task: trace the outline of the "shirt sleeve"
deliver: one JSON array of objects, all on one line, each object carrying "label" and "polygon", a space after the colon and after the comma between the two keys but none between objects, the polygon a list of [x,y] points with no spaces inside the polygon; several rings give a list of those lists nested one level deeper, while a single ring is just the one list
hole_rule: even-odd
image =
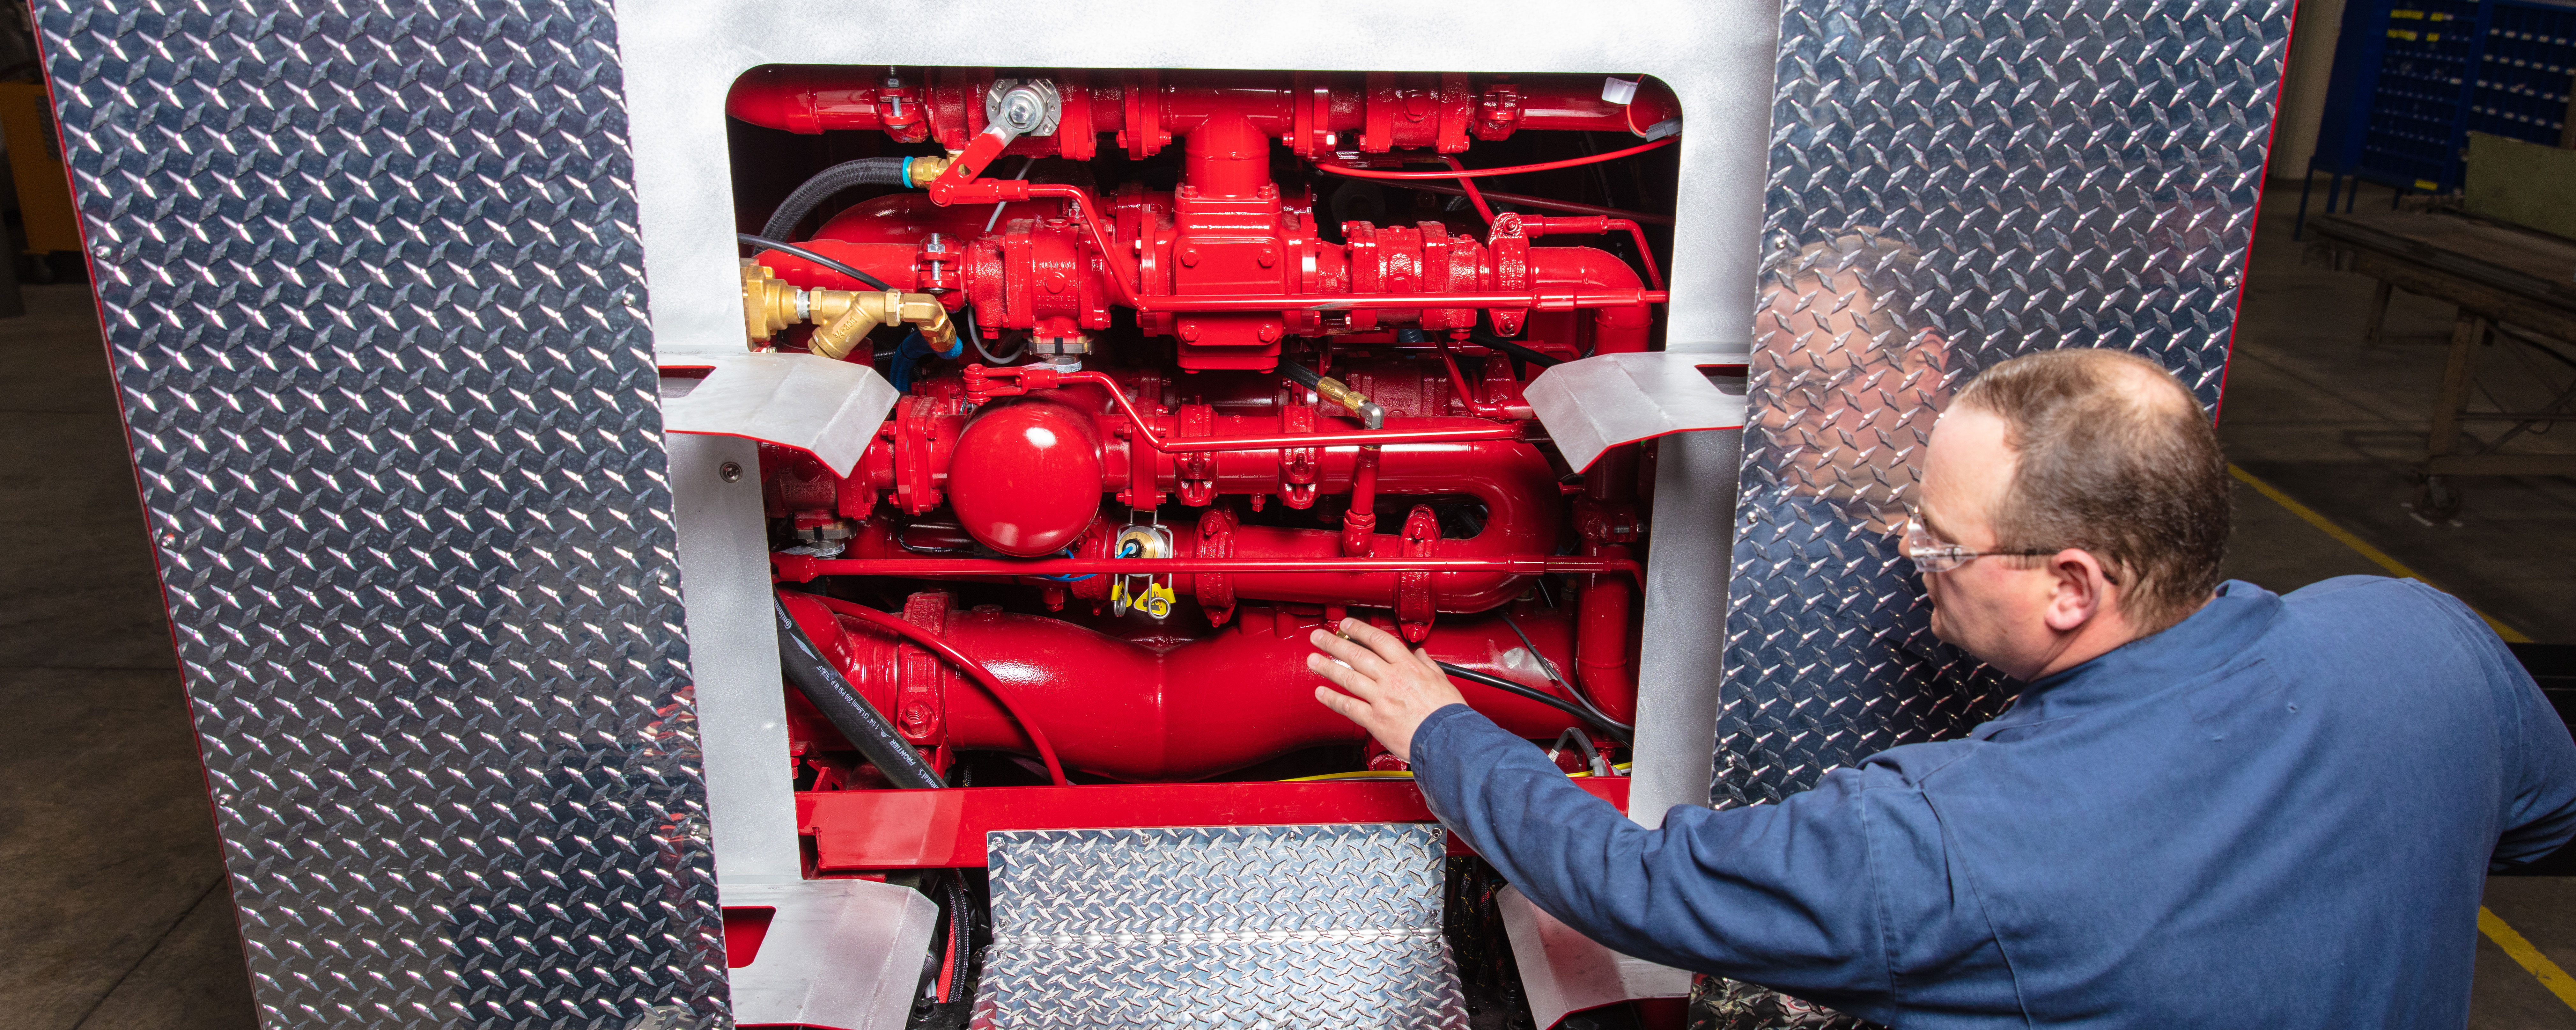
[{"label": "shirt sleeve", "polygon": [[2576,743],[2542,690],[2492,633],[2486,633],[2484,642],[2485,661],[2503,711],[2500,721],[2508,757],[2505,808],[2491,868],[2499,869],[2543,858],[2576,838]]},{"label": "shirt sleeve", "polygon": [[1788,802],[1720,811],[1676,805],[1660,829],[1646,830],[1574,784],[1537,749],[1462,705],[1449,705],[1430,716],[1415,733],[1410,751],[1418,783],[1436,814],[1540,908],[1614,950],[1662,964],[1764,984],[1865,1017],[1882,1018],[1892,991],[1859,773],[1842,769]]}]

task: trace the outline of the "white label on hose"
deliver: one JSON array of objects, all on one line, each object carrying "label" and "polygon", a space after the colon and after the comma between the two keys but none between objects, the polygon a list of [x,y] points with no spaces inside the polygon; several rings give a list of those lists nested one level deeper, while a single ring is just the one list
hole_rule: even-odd
[{"label": "white label on hose", "polygon": [[1602,99],[1611,103],[1625,105],[1631,103],[1639,83],[1635,80],[1625,80],[1612,77],[1606,78],[1601,95]]}]

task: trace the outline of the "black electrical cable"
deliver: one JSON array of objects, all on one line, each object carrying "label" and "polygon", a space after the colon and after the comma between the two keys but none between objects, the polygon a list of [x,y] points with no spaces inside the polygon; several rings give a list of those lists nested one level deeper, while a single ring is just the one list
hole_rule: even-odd
[{"label": "black electrical cable", "polygon": [[1585,695],[1562,678],[1555,666],[1539,650],[1527,635],[1508,614],[1498,613],[1498,617],[1514,632],[1528,650],[1550,682],[1573,698],[1592,716],[1601,723],[1616,726],[1624,730],[1633,730],[1629,724],[1619,722],[1606,715]]},{"label": "black electrical cable", "polygon": [[1509,693],[1550,707],[1600,727],[1605,733],[1624,744],[1632,742],[1630,729],[1555,696],[1518,683],[1441,661],[1438,666],[1449,676]]},{"label": "black electrical cable", "polygon": [[1481,330],[1471,331],[1470,342],[1503,352],[1522,361],[1542,367],[1551,367],[1563,363],[1563,359],[1551,356],[1516,342],[1502,338]]},{"label": "black electrical cable", "polygon": [[979,333],[968,337],[978,355],[991,365],[1001,366],[1017,360],[1028,352],[1029,338],[1025,336],[1020,337],[1017,346],[1008,353],[998,356],[986,349]]},{"label": "black electrical cable", "polygon": [[895,156],[855,159],[826,168],[801,184],[783,200],[764,225],[762,235],[769,238],[786,238],[823,201],[845,189],[861,185],[883,185],[910,186],[905,167],[915,158]]},{"label": "black electrical cable", "polygon": [[1297,363],[1283,359],[1279,364],[1279,370],[1285,375],[1307,389],[1315,389],[1320,384],[1321,378],[1320,374]]},{"label": "black electrical cable", "polygon": [[863,283],[878,291],[892,289],[884,281],[836,260],[800,246],[753,234],[736,233],[737,241],[744,245],[786,253]]},{"label": "black electrical cable", "polygon": [[780,597],[773,597],[781,664],[789,680],[821,711],[829,722],[873,763],[895,787],[910,789],[946,787],[945,783],[885,718],[857,692],[802,631]]}]

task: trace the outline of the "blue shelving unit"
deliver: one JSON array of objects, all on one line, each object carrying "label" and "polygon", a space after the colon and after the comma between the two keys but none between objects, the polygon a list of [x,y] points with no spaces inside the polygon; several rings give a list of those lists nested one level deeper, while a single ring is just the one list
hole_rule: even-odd
[{"label": "blue shelving unit", "polygon": [[[2305,173],[2330,175],[2328,211],[2342,198],[2345,178],[2388,184],[2399,191],[2448,192],[2461,188],[2467,132],[2474,130],[2557,146],[2565,130],[2572,76],[2576,76],[2576,0],[2352,0],[2346,5],[2315,155]],[[2309,197],[2303,189],[2299,214],[2302,222]]]},{"label": "blue shelving unit", "polygon": [[2474,71],[2467,122],[2469,130],[2558,146],[2565,138],[2572,83],[2576,85],[2576,5],[2528,2],[2491,2],[2486,12],[2480,55]]}]

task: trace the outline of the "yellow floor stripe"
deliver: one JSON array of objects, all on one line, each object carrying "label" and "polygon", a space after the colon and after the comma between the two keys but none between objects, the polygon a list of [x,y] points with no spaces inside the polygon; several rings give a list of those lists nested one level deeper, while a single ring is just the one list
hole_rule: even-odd
[{"label": "yellow floor stripe", "polygon": [[[2398,577],[2412,579],[2432,585],[2430,580],[2336,524],[2236,465],[2230,463],[2228,467],[2232,476],[2339,542]],[[2533,639],[2479,611],[2478,616],[2503,640],[2514,643],[2530,643]]]},{"label": "yellow floor stripe", "polygon": [[2493,912],[2482,906],[2479,913],[2479,926],[2482,931],[2561,1000],[2572,1008],[2576,1008],[2576,980],[2551,960]]}]

